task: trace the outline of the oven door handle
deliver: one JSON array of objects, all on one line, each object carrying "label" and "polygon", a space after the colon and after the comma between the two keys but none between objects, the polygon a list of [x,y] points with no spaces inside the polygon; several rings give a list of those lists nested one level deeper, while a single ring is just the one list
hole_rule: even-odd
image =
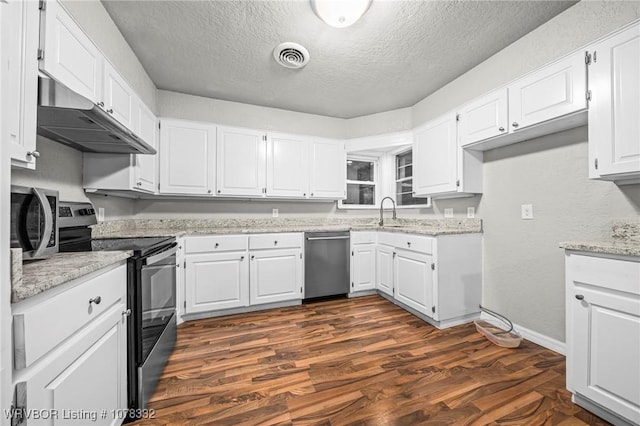
[{"label": "oven door handle", "polygon": [[178,243],[174,241],[169,248],[159,253],[149,257],[146,260],[146,265],[148,266],[156,263],[160,261],[176,254],[178,250]]},{"label": "oven door handle", "polygon": [[49,203],[45,194],[38,189],[33,187],[32,191],[38,200],[41,206],[44,213],[45,218],[44,223],[44,231],[40,243],[36,249],[33,256],[34,258],[39,257],[46,248],[50,240],[53,229],[53,214]]}]

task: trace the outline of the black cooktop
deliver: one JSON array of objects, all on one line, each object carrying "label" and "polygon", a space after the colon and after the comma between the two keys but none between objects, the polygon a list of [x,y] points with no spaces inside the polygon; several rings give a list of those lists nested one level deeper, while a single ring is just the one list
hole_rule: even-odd
[{"label": "black cooktop", "polygon": [[146,238],[123,238],[95,239],[91,240],[91,251],[97,251],[133,250],[135,256],[146,255],[162,249],[176,241],[174,237],[150,237]]}]

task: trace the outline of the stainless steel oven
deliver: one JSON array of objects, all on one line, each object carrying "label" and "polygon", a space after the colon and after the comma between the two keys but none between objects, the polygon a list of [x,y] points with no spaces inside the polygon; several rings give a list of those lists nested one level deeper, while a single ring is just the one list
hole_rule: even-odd
[{"label": "stainless steel oven", "polygon": [[30,259],[38,259],[47,257],[58,252],[58,191],[52,190],[11,185],[11,247],[23,249],[23,258]]}]

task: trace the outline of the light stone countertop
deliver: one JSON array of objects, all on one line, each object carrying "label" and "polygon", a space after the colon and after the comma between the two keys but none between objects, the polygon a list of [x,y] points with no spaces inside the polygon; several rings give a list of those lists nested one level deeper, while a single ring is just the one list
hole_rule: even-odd
[{"label": "light stone countertop", "polygon": [[92,227],[92,237],[97,239],[104,238],[130,238],[195,235],[246,234],[297,232],[350,231],[381,231],[420,234],[433,236],[482,232],[482,221],[478,219],[410,219],[384,220],[387,226],[379,227],[376,219],[368,219],[355,218],[338,220],[306,219],[220,219],[208,220],[204,219],[194,220],[127,220],[104,222]]},{"label": "light stone countertop", "polygon": [[570,250],[595,253],[617,255],[640,257],[640,221],[631,220],[627,221],[615,221],[613,224],[610,238],[599,241],[573,241],[560,243],[560,247],[566,250]]},{"label": "light stone countertop", "polygon": [[36,295],[52,288],[124,260],[132,255],[132,251],[103,251],[99,252],[58,253],[46,259],[27,261],[22,264],[21,279],[17,281],[12,280],[12,287],[11,302],[15,303]]}]

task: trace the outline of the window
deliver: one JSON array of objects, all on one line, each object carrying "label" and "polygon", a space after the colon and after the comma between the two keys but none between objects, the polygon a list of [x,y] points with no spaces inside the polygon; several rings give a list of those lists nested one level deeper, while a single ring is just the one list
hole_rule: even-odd
[{"label": "window", "polygon": [[368,206],[374,206],[376,203],[376,189],[377,161],[370,159],[348,157],[347,162],[347,195],[346,199],[342,201],[342,205],[346,205],[353,206],[357,205]]},{"label": "window", "polygon": [[395,168],[396,184],[395,195],[397,206],[418,205],[428,205],[428,198],[419,198],[413,197],[413,185],[412,178],[413,174],[412,149],[400,153],[395,156]]}]

